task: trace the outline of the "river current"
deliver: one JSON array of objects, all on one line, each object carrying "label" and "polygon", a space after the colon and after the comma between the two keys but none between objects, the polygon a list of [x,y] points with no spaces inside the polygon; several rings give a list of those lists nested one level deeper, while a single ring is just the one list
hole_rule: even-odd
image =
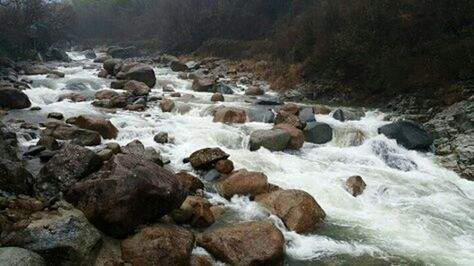
[{"label": "river current", "polygon": [[[43,122],[49,112],[62,112],[66,118],[86,114],[108,118],[119,130],[118,138],[112,141],[124,145],[137,138],[146,146],[154,148],[172,162],[167,167],[175,171],[192,170],[190,164],[185,164],[181,161],[196,150],[207,147],[219,147],[229,154],[237,169],[243,168],[266,173],[270,182],[285,188],[294,188],[306,191],[314,197],[327,214],[324,226],[315,234],[301,235],[286,230],[279,220],[245,197],[235,197],[229,201],[209,191],[207,195],[212,202],[226,205],[229,210],[213,227],[244,221],[260,219],[270,219],[281,228],[286,240],[286,265],[317,265],[331,262],[348,265],[359,261],[363,265],[373,258],[379,258],[391,264],[404,265],[474,265],[474,183],[460,178],[457,174],[440,166],[435,162],[434,155],[407,150],[397,145],[395,141],[377,134],[377,128],[387,123],[384,119],[386,114],[373,110],[365,111],[365,115],[360,120],[343,122],[333,119],[331,115],[316,115],[316,119],[333,126],[335,136],[331,142],[321,145],[305,143],[301,150],[292,152],[271,152],[265,149],[252,152],[248,149],[249,134],[254,130],[272,128],[271,124],[250,122],[240,125],[213,123],[209,108],[219,105],[253,108],[253,104],[245,101],[246,97],[239,88],[235,88],[235,95],[225,95],[226,102],[214,103],[210,101],[211,94],[191,91],[191,81],[179,79],[177,74],[166,68],[155,68],[158,84],[164,84],[183,94],[191,94],[196,97],[186,101],[174,98],[178,106],[187,104],[192,110],[184,115],[177,112],[163,113],[157,103],[151,103],[146,111],[138,112],[120,110],[110,113],[92,106],[90,101],[76,103],[66,100],[58,102],[59,97],[69,91],[62,90],[67,82],[73,79],[84,79],[90,81],[91,96],[97,90],[108,88],[111,80],[97,78],[97,68],[82,68],[86,65],[97,65],[79,53],[69,53],[74,62],[58,66],[58,70],[66,74],[65,79],[47,79],[45,75],[27,76],[33,81],[32,88],[24,91],[29,97],[33,106],[42,107],[41,111],[34,112],[26,110],[13,111],[4,119],[17,118],[32,122]],[[354,197],[346,191],[344,185],[347,177],[360,174],[368,186],[362,195]],[[164,145],[155,143],[153,137],[161,131],[167,132],[174,141]],[[151,91],[151,96],[169,96],[158,85]],[[37,139],[31,140],[20,139],[20,144],[25,147],[36,144]],[[198,248],[195,253],[206,252]]]}]

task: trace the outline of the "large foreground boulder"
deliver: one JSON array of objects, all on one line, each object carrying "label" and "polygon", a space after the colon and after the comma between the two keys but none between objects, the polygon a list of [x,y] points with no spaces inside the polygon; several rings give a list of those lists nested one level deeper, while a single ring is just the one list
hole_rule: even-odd
[{"label": "large foreground boulder", "polygon": [[89,221],[101,230],[112,236],[124,236],[134,231],[136,227],[156,220],[182,204],[186,196],[186,191],[183,185],[175,175],[152,162],[134,154],[118,154],[104,164],[100,171],[73,185],[65,198],[84,212]]},{"label": "large foreground boulder", "polygon": [[31,103],[27,95],[21,91],[13,88],[0,88],[0,107],[4,108],[13,109],[22,109],[27,108],[31,106]]},{"label": "large foreground boulder", "polygon": [[272,192],[263,194],[256,197],[256,201],[261,204],[273,214],[281,218],[285,224],[289,229],[298,233],[309,233],[311,232],[321,225],[326,215],[324,211],[310,194],[300,190],[278,190]]},{"label": "large foreground boulder", "polygon": [[142,64],[141,64],[131,68],[131,69],[124,73],[124,78],[130,80],[134,80],[139,81],[145,83],[148,87],[152,88],[155,86],[156,82],[156,78],[154,70],[149,66]]},{"label": "large foreground boulder", "polygon": [[333,131],[332,129],[328,124],[320,122],[311,122],[306,125],[303,132],[304,134],[305,141],[316,144],[323,144],[328,142],[332,140]]},{"label": "large foreground boulder", "polygon": [[253,151],[257,150],[263,147],[271,151],[281,151],[286,149],[288,143],[291,137],[289,133],[282,129],[272,129],[270,130],[258,130],[251,133],[250,138],[250,150]]},{"label": "large foreground boulder", "polygon": [[214,116],[213,122],[230,123],[245,123],[246,121],[246,112],[243,110],[237,108],[221,107],[223,108],[218,108],[215,113]]},{"label": "large foreground boulder", "polygon": [[[4,246],[15,246],[24,248],[35,252],[41,255],[48,263],[48,265],[69,265],[73,266],[86,265],[91,265],[95,259],[93,251],[100,246],[100,232],[90,224],[81,212],[75,209],[68,210],[60,208],[56,211],[34,213],[35,220],[31,222],[22,230],[10,232],[3,232],[3,236],[0,243]],[[30,264],[21,264],[25,266]]]},{"label": "large foreground boulder", "polygon": [[139,231],[137,234],[126,239],[121,243],[122,257],[124,261],[137,266],[158,266],[167,265],[186,266],[190,265],[191,253],[194,247],[194,235],[189,231],[183,228],[174,225],[158,224],[152,226],[146,227]]},{"label": "large foreground boulder", "polygon": [[410,150],[426,151],[430,150],[433,143],[433,138],[430,133],[425,130],[422,126],[415,123],[411,121],[399,121],[401,122],[396,122],[383,126],[378,129],[379,134],[384,134],[388,138],[396,140],[398,144]]},{"label": "large foreground boulder", "polygon": [[74,125],[75,125],[80,128],[85,129],[86,129],[98,132],[104,139],[112,139],[117,137],[118,133],[118,129],[108,120],[102,119],[87,115],[81,115],[74,119]]},{"label": "large foreground boulder", "polygon": [[95,146],[101,144],[101,137],[99,133],[95,131],[84,129],[79,128],[75,126],[69,125],[62,122],[58,122],[54,121],[55,122],[50,122],[46,124],[46,128],[43,132],[44,135],[54,137],[52,138],[63,140],[71,140],[72,143],[77,144],[83,146]]},{"label": "large foreground boulder", "polygon": [[265,174],[258,172],[250,172],[244,169],[235,172],[226,178],[219,181],[216,185],[217,190],[220,195],[226,198],[230,198],[235,195],[247,195],[253,197],[259,194],[267,192],[269,186],[267,178]]},{"label": "large foreground boulder", "polygon": [[34,252],[30,251],[26,249],[15,247],[4,247],[0,249],[0,265],[5,266],[47,266],[44,260],[41,256]]},{"label": "large foreground boulder", "polygon": [[226,227],[203,233],[197,237],[197,241],[198,245],[203,247],[210,253],[219,260],[232,265],[240,265],[244,266],[259,265],[281,265],[284,258],[284,237],[277,227],[268,222],[259,221],[248,222]]},{"label": "large foreground boulder", "polygon": [[101,166],[102,162],[101,158],[94,152],[86,148],[72,144],[66,144],[63,148],[56,153],[41,169],[39,173],[35,188],[37,195],[45,199],[49,199],[55,197],[58,193],[67,191],[69,187],[93,172],[98,170]]},{"label": "large foreground boulder", "polygon": [[226,159],[230,156],[219,148],[205,148],[194,152],[190,155],[189,160],[193,168],[199,170],[212,168],[215,163],[220,160]]}]

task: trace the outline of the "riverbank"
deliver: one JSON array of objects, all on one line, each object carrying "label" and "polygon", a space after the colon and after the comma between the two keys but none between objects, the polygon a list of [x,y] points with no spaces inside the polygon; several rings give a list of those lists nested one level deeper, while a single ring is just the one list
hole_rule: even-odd
[{"label": "riverbank", "polygon": [[[307,101],[284,103],[265,81],[257,78],[251,73],[234,70],[227,60],[211,58],[183,62],[174,57],[165,55],[136,58],[125,55],[134,50],[109,50],[109,54],[132,59],[111,59],[97,50],[95,60],[89,51],[68,53],[73,61],[23,65],[15,80],[28,83],[28,87],[16,90],[27,96],[26,108],[11,109],[3,113],[2,149],[17,151],[3,161],[22,169],[23,176],[13,175],[15,184],[2,198],[0,216],[2,246],[18,246],[38,253],[49,262],[95,261],[94,265],[129,262],[135,265],[171,264],[182,265],[206,265],[223,263],[249,265],[257,261],[285,265],[342,264],[355,261],[360,264],[469,264],[473,246],[468,236],[472,230],[474,185],[438,164],[427,146],[418,146],[388,138],[379,130],[394,123],[386,121],[390,114],[367,108],[317,105]],[[60,248],[68,251],[61,257],[49,251]],[[328,131],[330,138],[320,139]],[[74,237],[67,232],[77,232]]]}]

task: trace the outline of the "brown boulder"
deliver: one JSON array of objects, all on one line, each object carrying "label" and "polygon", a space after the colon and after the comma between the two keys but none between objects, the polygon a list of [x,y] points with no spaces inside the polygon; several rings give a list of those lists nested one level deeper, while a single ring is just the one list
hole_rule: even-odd
[{"label": "brown boulder", "polygon": [[100,171],[73,185],[66,196],[67,200],[83,211],[91,223],[101,230],[110,235],[119,237],[131,233],[140,225],[155,221],[172,210],[181,206],[186,196],[186,192],[182,184],[175,175],[156,164],[137,155],[131,154],[117,154],[104,164]]},{"label": "brown boulder", "polygon": [[330,114],[332,110],[327,106],[323,105],[317,105],[313,106],[313,112],[316,114],[321,114],[325,115]]},{"label": "brown boulder", "polygon": [[211,203],[206,199],[201,197],[195,196],[188,196],[179,209],[175,210],[171,213],[171,217],[178,223],[185,223],[190,225],[195,228],[203,228],[208,227],[214,223],[215,221],[213,213],[210,208],[212,207]]},{"label": "brown boulder", "polygon": [[264,90],[260,88],[255,86],[253,86],[249,87],[245,92],[245,95],[253,96],[257,96],[264,95]]},{"label": "brown boulder", "polygon": [[129,81],[125,80],[116,80],[112,81],[110,86],[112,89],[116,89],[120,90],[124,88],[125,84]]},{"label": "brown boulder", "polygon": [[221,102],[225,101],[224,97],[222,93],[214,93],[211,98],[212,103],[213,102],[216,102],[221,101]]},{"label": "brown boulder", "polygon": [[232,161],[230,160],[219,160],[216,164],[215,168],[218,172],[223,174],[227,174],[231,173],[234,169],[234,165]]},{"label": "brown boulder", "polygon": [[281,109],[281,110],[292,114],[297,116],[298,115],[300,111],[300,107],[297,104],[293,103],[287,103],[289,104],[285,104]]},{"label": "brown boulder", "polygon": [[130,79],[122,88],[134,96],[147,96],[150,92],[150,88],[144,83],[139,81],[131,80]]},{"label": "brown boulder", "polygon": [[175,175],[181,180],[185,188],[188,193],[194,193],[199,189],[204,189],[204,185],[201,180],[197,177],[190,174],[186,172],[180,172]]},{"label": "brown boulder", "polygon": [[126,239],[121,244],[122,256],[123,260],[134,266],[161,266],[166,265],[189,266],[195,239],[193,234],[187,230],[176,225],[162,224],[156,224],[142,229],[137,234]]},{"label": "brown boulder", "polygon": [[281,218],[287,227],[289,229],[298,233],[309,233],[315,230],[319,226],[321,225],[326,215],[324,211],[310,194],[300,190],[278,190],[271,192],[256,196],[256,201],[263,205],[266,208],[273,214]]},{"label": "brown boulder", "polygon": [[215,163],[220,160],[226,159],[230,156],[219,148],[205,148],[194,152],[190,155],[189,160],[193,168],[198,170],[203,169],[207,169],[212,168]]},{"label": "brown boulder", "polygon": [[244,266],[249,265],[281,265],[284,258],[284,237],[277,227],[268,222],[262,221],[255,221],[253,222],[247,222],[206,232],[197,237],[197,241],[198,245],[203,247],[210,253],[219,260],[232,265],[240,265]]},{"label": "brown boulder", "polygon": [[163,112],[171,112],[174,108],[175,106],[175,102],[171,100],[162,100],[164,101],[160,101],[160,107]]},{"label": "brown boulder", "polygon": [[348,178],[345,184],[348,191],[355,197],[362,194],[365,189],[366,185],[366,184],[362,178],[363,177],[357,176],[352,176]]},{"label": "brown boulder", "polygon": [[276,128],[284,130],[290,135],[290,139],[287,145],[287,149],[299,150],[303,145],[304,143],[304,135],[303,131],[291,125],[287,124],[279,124],[275,126]]},{"label": "brown boulder", "polygon": [[121,60],[117,59],[108,59],[103,62],[103,68],[106,70],[108,74],[112,75],[116,74],[114,72],[114,68],[115,68],[117,64],[121,64]]},{"label": "brown boulder", "polygon": [[119,95],[116,91],[112,90],[100,90],[95,93],[95,98],[101,100],[106,99],[110,99],[114,97],[119,96]]},{"label": "brown boulder", "polygon": [[267,192],[268,188],[268,184],[267,177],[265,174],[258,172],[250,172],[244,169],[235,172],[226,178],[219,181],[216,185],[217,190],[220,195],[226,198],[230,198],[235,195],[248,195],[253,197],[259,194]]},{"label": "brown boulder", "polygon": [[246,121],[246,112],[243,110],[237,108],[223,107],[218,109],[214,115],[214,117],[213,122],[230,123],[245,123]]},{"label": "brown boulder", "polygon": [[276,116],[274,122],[275,125],[282,124],[288,124],[293,126],[299,129],[304,129],[305,125],[305,123],[301,121],[299,117],[291,113],[284,111],[279,111]]},{"label": "brown boulder", "polygon": [[104,139],[112,139],[117,137],[118,133],[118,129],[108,120],[100,119],[92,116],[86,115],[83,115],[79,116],[75,119],[74,124],[80,128],[91,130],[98,132]]},{"label": "brown boulder", "polygon": [[126,72],[124,74],[124,78],[129,80],[133,80],[140,81],[144,83],[149,87],[151,88],[155,86],[156,82],[156,78],[154,70],[149,66],[145,65],[138,65],[133,67]]},{"label": "brown boulder", "polygon": [[52,138],[63,140],[71,140],[75,144],[86,146],[95,146],[101,144],[101,137],[99,133],[95,131],[85,129],[77,128],[79,127],[69,125],[59,121],[57,122],[50,122],[46,124],[46,129],[42,131],[44,135],[54,137]]}]

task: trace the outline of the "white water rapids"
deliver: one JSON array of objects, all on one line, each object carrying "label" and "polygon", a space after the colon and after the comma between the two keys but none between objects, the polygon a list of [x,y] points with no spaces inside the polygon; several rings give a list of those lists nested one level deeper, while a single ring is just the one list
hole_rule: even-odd
[{"label": "white water rapids", "polygon": [[[229,154],[236,167],[266,173],[270,182],[285,188],[297,188],[308,192],[314,197],[326,212],[327,218],[322,229],[313,235],[300,235],[286,230],[275,216],[269,218],[281,227],[286,239],[287,265],[313,265],[330,260],[337,260],[341,258],[366,256],[384,258],[397,264],[458,265],[474,265],[474,183],[465,180],[436,164],[432,155],[407,150],[398,146],[395,142],[377,134],[377,128],[387,123],[383,120],[384,114],[374,111],[369,112],[359,121],[340,122],[327,115],[317,115],[316,120],[330,124],[334,129],[336,137],[329,144],[317,145],[308,143],[298,152],[273,152],[263,149],[253,152],[247,148],[248,136],[253,130],[272,128],[270,124],[251,122],[241,125],[228,125],[212,122],[212,116],[205,110],[214,105],[238,106],[251,109],[252,104],[244,102],[245,97],[240,91],[233,95],[225,95],[226,102],[214,104],[210,102],[211,94],[191,91],[191,81],[178,79],[177,74],[168,69],[160,68],[155,69],[159,84],[165,82],[182,94],[193,94],[195,98],[186,103],[174,98],[178,105],[187,104],[193,109],[187,114],[163,113],[157,103],[150,103],[146,112],[137,112],[118,110],[114,113],[106,113],[92,106],[90,101],[77,103],[66,100],[57,103],[58,97],[68,91],[61,90],[68,80],[80,78],[95,82],[102,88],[107,88],[111,80],[97,78],[98,69],[83,69],[83,65],[93,65],[92,61],[74,52],[74,62],[57,68],[67,77],[54,80],[46,79],[45,75],[27,76],[34,81],[33,88],[25,91],[34,106],[41,106],[41,111],[12,111],[8,116],[35,122],[44,121],[48,112],[62,112],[66,118],[83,114],[89,114],[107,117],[119,130],[119,137],[113,141],[124,145],[137,138],[146,146],[153,147],[172,162],[168,167],[174,171],[192,170],[190,164],[183,164],[182,160],[196,150],[207,147],[220,147]],[[244,197],[235,197],[229,202],[215,194],[209,193],[212,202],[224,203],[231,210],[216,226],[241,220],[268,219],[268,214],[255,203]],[[373,147],[386,146],[396,158],[403,158],[398,163],[414,162],[418,167],[409,171],[403,171],[388,166]],[[347,177],[360,174],[368,186],[362,195],[354,197],[345,190],[344,185]],[[173,144],[160,145],[153,141],[154,134],[162,131],[167,132],[174,139]],[[365,139],[362,145],[353,147],[346,145],[356,129],[363,132]],[[163,96],[163,90],[157,85],[152,91],[151,96]],[[27,146],[36,144],[36,139],[29,141],[23,140],[21,144]]]}]

